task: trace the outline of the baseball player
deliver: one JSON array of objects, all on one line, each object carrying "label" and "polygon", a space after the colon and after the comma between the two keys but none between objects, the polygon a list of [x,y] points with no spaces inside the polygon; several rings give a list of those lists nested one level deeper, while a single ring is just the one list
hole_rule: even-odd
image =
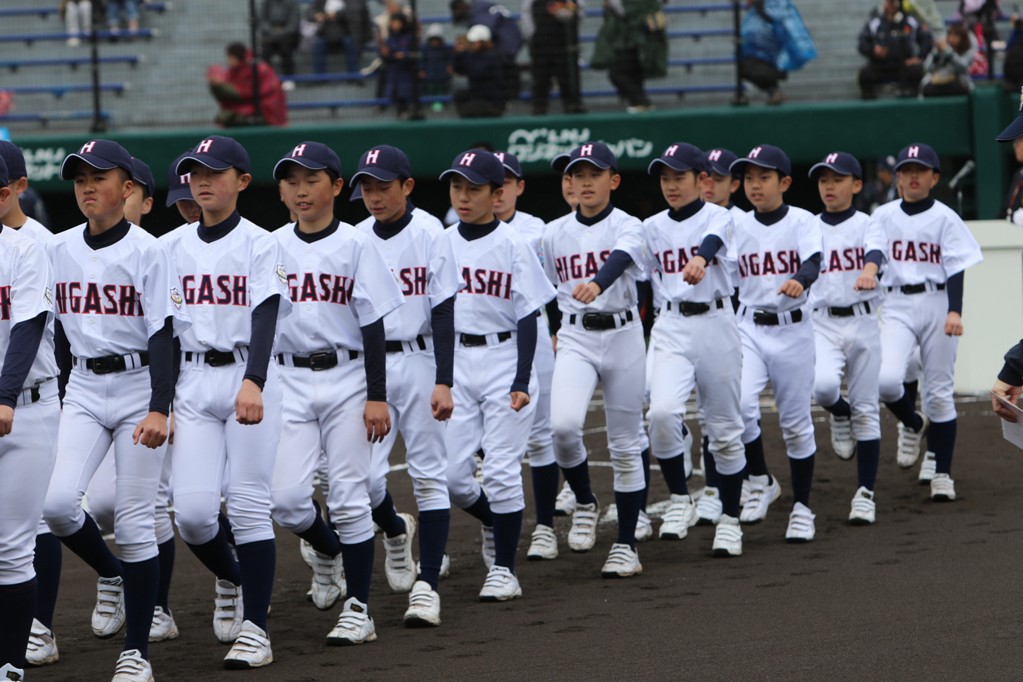
[{"label": "baseball player", "polygon": [[60,415],[52,334],[45,331],[52,326],[53,302],[53,278],[44,247],[25,232],[5,226],[13,222],[25,226],[19,203],[19,194],[12,185],[5,159],[10,150],[0,155],[0,348],[0,479],[5,487],[0,497],[0,635],[0,679],[23,680],[28,641],[36,622],[36,581],[32,548],[38,541],[38,526],[56,452],[56,436]]},{"label": "baseball player", "polygon": [[[228,668],[254,668],[270,664],[273,659],[266,619],[273,585],[276,553],[270,512],[271,484],[281,427],[282,389],[276,365],[270,363],[278,319],[288,315],[292,308],[280,245],[271,235],[236,212],[238,196],[251,182],[248,153],[235,139],[213,135],[199,142],[175,167],[178,174],[188,173],[192,196],[202,209],[201,221],[186,228],[172,241],[174,260],[183,285],[180,294],[194,324],[181,338],[182,366],[175,405],[175,454],[172,464],[175,519],[180,535],[196,556],[217,578],[213,630],[219,641],[234,644],[223,661]],[[223,489],[238,560],[232,555],[226,531],[217,518]]]},{"label": "baseball player", "polygon": [[[310,543],[320,560],[343,561],[349,596],[335,626],[327,636],[327,644],[359,644],[376,639],[375,627],[367,606],[372,571],[374,535],[367,483],[371,469],[371,444],[382,440],[391,429],[386,400],[385,316],[403,304],[403,295],[373,243],[363,234],[334,218],[334,201],[343,186],[340,160],[330,148],[317,142],[302,142],[276,164],[274,173],[287,206],[299,217],[294,228],[274,232],[284,256],[294,313],[281,323],[277,357],[285,393],[284,423],[273,483],[274,519]],[[329,479],[328,508],[336,531],[326,525],[312,499],[312,480],[322,451],[326,452]],[[324,596],[314,582],[313,603],[321,609],[330,608],[340,595],[339,586]]]},{"label": "baseball player", "polygon": [[661,301],[651,340],[654,355],[649,412],[651,446],[672,496],[659,532],[661,538],[683,539],[696,521],[696,511],[685,481],[683,424],[686,400],[697,386],[706,417],[705,426],[715,458],[723,514],[718,521],[712,549],[716,556],[739,556],[742,551],[742,533],[739,526],[740,498],[745,457],[741,436],[744,430],[740,406],[742,351],[737,324],[731,308],[732,268],[724,263],[733,259],[734,237],[732,219],[727,210],[699,199],[705,179],[703,151],[682,141],[671,145],[649,165],[648,173],[659,175],[662,193],[670,208],[644,221],[645,237],[656,300]]},{"label": "baseball player", "polygon": [[[515,572],[515,558],[524,507],[521,461],[527,447],[535,413],[538,382],[532,370],[537,334],[536,313],[554,295],[531,245],[494,216],[494,204],[504,190],[505,168],[493,153],[475,149],[460,153],[441,177],[450,181],[450,200],[461,221],[447,233],[462,273],[463,287],[455,301],[456,350],[453,398],[456,408],[444,433],[449,460],[448,481],[452,502],[482,522],[485,534],[492,528],[494,556],[483,555],[490,569],[478,597],[483,601],[507,601],[523,594]],[[475,453],[482,447],[486,454],[482,467],[484,492],[475,478]]]},{"label": "baseball player", "polygon": [[[440,602],[438,587],[450,522],[450,501],[447,486],[447,459],[444,441],[444,422],[450,418],[453,408],[451,389],[453,382],[455,295],[462,283],[450,241],[436,218],[413,206],[409,197],[414,187],[410,163],[402,150],[383,144],[363,152],[351,181],[354,186],[353,200],[361,199],[371,216],[356,226],[375,245],[399,285],[407,303],[384,318],[387,356],[388,408],[395,428],[381,444],[373,446],[373,468],[369,487],[374,521],[384,530],[385,574],[393,592],[410,592],[404,623],[411,627],[440,625]],[[402,436],[419,513],[418,524],[410,514],[398,514],[386,486],[388,459],[399,431]],[[412,559],[412,540],[418,532],[420,555],[419,570]]]},{"label": "baseball player", "polygon": [[742,340],[742,407],[745,430],[742,439],[745,445],[751,493],[739,514],[741,523],[757,523],[765,518],[770,504],[780,496],[780,485],[768,472],[763,450],[760,425],[760,393],[771,383],[791,469],[794,503],[785,536],[788,542],[809,542],[815,538],[815,518],[809,506],[815,454],[814,429],[810,411],[814,376],[814,336],[807,290],[819,276],[822,248],[819,222],[810,212],[784,204],[784,192],[791,186],[791,163],[782,149],[764,143],[731,164],[731,171],[743,179],[744,191],[755,210],[740,217],[735,223],[739,282],[739,328]]},{"label": "baseball player", "polygon": [[611,205],[611,193],[620,185],[616,157],[604,143],[586,142],[552,163],[556,170],[571,175],[573,188],[580,203],[573,217],[547,228],[544,238],[544,270],[556,286],[561,320],[552,386],[552,422],[557,460],[577,499],[568,540],[571,550],[584,553],[595,545],[599,505],[590,487],[587,456],[581,435],[589,402],[598,380],[603,383],[609,450],[614,470],[614,486],[618,515],[618,536],[601,571],[604,577],[628,577],[643,571],[635,547],[636,526],[646,486],[643,473],[640,436],[645,375],[645,345],[638,312],[636,283],[645,254],[641,222]]},{"label": "baseball player", "polygon": [[[74,182],[76,201],[88,222],[58,235],[47,247],[56,277],[57,354],[70,369],[58,436],[57,458],[43,513],[53,532],[99,575],[97,604],[92,617],[93,632],[100,638],[111,637],[126,625],[125,645],[115,668],[114,681],[143,681],[153,679],[147,649],[160,573],[155,528],[155,507],[168,430],[168,415],[174,395],[173,335],[189,326],[189,318],[177,295],[180,285],[168,254],[155,238],[124,218],[125,203],[133,190],[131,157],[121,145],[107,140],[91,140],[63,161],[60,176]],[[121,556],[120,561],[109,551],[94,520],[82,510],[81,496],[113,443],[116,474],[114,533]]]},{"label": "baseball player", "polygon": [[[857,158],[843,152],[832,152],[810,169],[809,178],[816,181],[825,211],[818,216],[823,242],[821,275],[811,293],[811,303],[814,311],[815,363],[814,398],[829,414],[832,448],[841,459],[849,459],[856,454],[858,486],[851,503],[849,523],[861,525],[873,524],[876,516],[874,489],[880,453],[880,431],[878,385],[881,352],[877,316],[880,298],[876,280],[887,246],[886,237],[877,224],[853,206],[853,198],[862,188],[862,170]],[[848,401],[840,395],[843,374],[848,388]]]},{"label": "baseball player", "polygon": [[[948,207],[929,196],[940,179],[940,158],[927,144],[913,143],[900,150],[895,169],[902,200],[881,205],[871,216],[887,234],[889,262],[885,271],[886,296],[881,311],[881,343],[880,396],[891,411],[907,427],[906,436],[915,435],[916,450],[926,431],[928,448],[935,456],[935,473],[930,483],[931,500],[955,500],[954,480],[950,476],[956,433],[956,413],[954,403],[954,366],[959,337],[964,332],[961,316],[965,269],[982,261],[980,248],[960,217]],[[902,386],[914,344],[920,347],[923,369],[923,411],[918,413]]]}]

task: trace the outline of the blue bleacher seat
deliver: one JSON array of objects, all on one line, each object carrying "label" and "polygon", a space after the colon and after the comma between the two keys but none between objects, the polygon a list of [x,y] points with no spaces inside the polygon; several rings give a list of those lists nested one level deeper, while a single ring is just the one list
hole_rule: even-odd
[{"label": "blue bleacher seat", "polygon": [[[44,126],[51,122],[60,121],[83,120],[92,120],[94,117],[94,111],[77,111],[37,112],[23,112],[4,115],[0,115],[0,124],[10,123],[27,122],[39,123]],[[112,117],[111,113],[106,111],[100,111],[100,118],[105,121]]]},{"label": "blue bleacher seat", "polygon": [[[90,82],[80,84],[37,85],[27,86],[8,86],[3,89],[14,94],[51,94],[58,99],[69,93],[93,92],[93,86]],[[127,87],[126,83],[102,83],[98,86],[102,92],[113,92],[118,95],[122,94]]]},{"label": "blue bleacher seat", "polygon": [[[36,33],[16,34],[0,34],[0,43],[12,43],[23,42],[29,45],[35,42],[62,41],[79,36],[65,32],[40,32]],[[116,33],[106,30],[100,30],[95,33],[100,40],[106,40],[112,38],[124,39],[129,37],[150,39],[158,33],[152,29],[140,29],[134,32],[122,31]]]},{"label": "blue bleacher seat", "polygon": [[[0,8],[0,18],[12,18],[22,16],[31,16],[35,15],[45,19],[48,16],[58,14],[59,8],[55,2],[52,6],[13,8]],[[171,4],[163,2],[146,2],[138,4],[140,9],[161,14],[171,8]]]},{"label": "blue bleacher seat", "polygon": [[[16,59],[0,60],[0,69],[6,68],[15,71],[21,68],[60,66],[67,66],[73,69],[83,65],[87,66],[92,63],[91,57],[58,57],[56,58],[26,59]],[[100,56],[97,61],[101,64],[113,64],[122,63],[135,67],[143,58],[139,55],[115,55],[113,56]]]}]

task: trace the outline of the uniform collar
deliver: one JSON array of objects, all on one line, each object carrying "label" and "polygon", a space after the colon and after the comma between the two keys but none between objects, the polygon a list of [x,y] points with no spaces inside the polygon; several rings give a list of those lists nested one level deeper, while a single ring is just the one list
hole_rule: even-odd
[{"label": "uniform collar", "polygon": [[220,223],[215,225],[209,226],[205,225],[202,218],[200,218],[198,230],[198,235],[201,240],[207,243],[211,243],[220,239],[228,235],[240,222],[240,214],[235,210],[230,216]]},{"label": "uniform collar", "polygon": [[914,202],[901,201],[900,206],[901,210],[908,215],[913,216],[924,212],[933,207],[935,200],[928,196],[927,198]]},{"label": "uniform collar", "polygon": [[789,206],[783,203],[779,208],[771,211],[765,212],[754,211],[754,215],[757,221],[766,226],[770,226],[779,222],[786,216],[789,210]]},{"label": "uniform collar", "polygon": [[583,216],[577,208],[575,216],[577,221],[582,224],[587,226],[591,226],[600,222],[609,216],[614,209],[613,203],[609,203],[604,209],[594,216],[588,217]]},{"label": "uniform collar", "polygon": [[850,206],[848,209],[836,212],[825,212],[821,214],[821,220],[828,225],[835,226],[854,216],[857,210],[854,206]]},{"label": "uniform collar", "polygon": [[115,244],[127,235],[131,225],[126,218],[122,218],[122,220],[109,229],[98,235],[90,235],[87,223],[84,229],[84,238],[85,242],[91,249],[96,250]]},{"label": "uniform collar", "polygon": [[677,210],[669,208],[668,215],[673,221],[680,222],[695,216],[704,207],[705,203],[702,199],[698,198],[682,207]]},{"label": "uniform collar", "polygon": [[386,223],[379,221],[374,221],[373,228],[374,233],[380,238],[386,240],[395,236],[401,232],[412,220],[414,207],[411,202],[407,202],[405,213],[398,219],[390,223]]},{"label": "uniform collar", "polygon": [[461,236],[468,241],[472,241],[486,236],[493,232],[499,225],[501,221],[495,218],[492,222],[483,224],[473,224],[460,221],[457,228]]},{"label": "uniform collar", "polygon": [[330,224],[324,229],[314,233],[306,233],[299,230],[297,221],[294,228],[296,236],[301,240],[307,243],[313,243],[326,238],[330,236],[336,232],[340,223],[339,219],[334,218]]}]

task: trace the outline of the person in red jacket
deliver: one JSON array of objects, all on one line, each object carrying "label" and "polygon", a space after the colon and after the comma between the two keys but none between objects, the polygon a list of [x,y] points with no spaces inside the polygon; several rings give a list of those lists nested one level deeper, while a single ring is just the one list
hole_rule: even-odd
[{"label": "person in red jacket", "polygon": [[[207,71],[207,77],[212,95],[216,98],[220,106],[215,122],[220,126],[229,127],[248,125],[266,125],[283,126],[287,124],[287,108],[286,97],[279,78],[271,66],[263,62],[256,62],[254,67],[252,52],[243,43],[235,42],[226,47],[227,67],[212,64]],[[258,78],[259,98],[258,113],[254,95],[254,70]]]}]

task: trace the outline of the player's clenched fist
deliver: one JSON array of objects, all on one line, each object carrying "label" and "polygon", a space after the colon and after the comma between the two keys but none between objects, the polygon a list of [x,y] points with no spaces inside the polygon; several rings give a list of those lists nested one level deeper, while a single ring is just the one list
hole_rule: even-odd
[{"label": "player's clenched fist", "polygon": [[511,394],[511,408],[517,412],[519,411],[529,404],[530,400],[529,395],[526,393],[518,391],[513,391]]},{"label": "player's clenched fist", "polygon": [[364,410],[364,422],[367,432],[367,440],[370,442],[382,442],[385,436],[390,432],[391,426],[389,410],[385,401],[367,401]]},{"label": "player's clenched fist", "polygon": [[962,336],[964,332],[964,327],[959,313],[953,311],[948,313],[944,327],[945,334],[949,336]]},{"label": "player's clenched fist", "polygon": [[581,283],[575,287],[573,294],[573,298],[585,304],[592,303],[598,297],[601,292],[600,286],[596,282]]},{"label": "player's clenched fist", "polygon": [[701,282],[705,275],[706,262],[702,256],[696,256],[687,263],[683,269],[682,274],[683,279],[687,284],[695,285]]},{"label": "player's clenched fist", "polygon": [[133,434],[133,442],[154,449],[162,446],[167,439],[169,428],[167,415],[157,412],[151,411],[147,415],[136,427]]},{"label": "player's clenched fist", "polygon": [[451,417],[454,406],[450,387],[445,384],[437,384],[433,392],[431,399],[431,406],[433,418],[438,421],[446,421]]},{"label": "player's clenched fist", "polygon": [[239,424],[252,425],[259,424],[263,418],[263,409],[262,392],[258,385],[249,379],[244,379],[235,401],[236,418]]},{"label": "player's clenched fist", "polygon": [[793,298],[798,298],[804,291],[804,287],[799,282],[794,279],[789,279],[780,287],[777,293],[780,295],[784,295]]},{"label": "player's clenched fist", "polygon": [[0,405],[0,438],[11,433],[13,428],[14,410],[12,407],[5,405]]}]

